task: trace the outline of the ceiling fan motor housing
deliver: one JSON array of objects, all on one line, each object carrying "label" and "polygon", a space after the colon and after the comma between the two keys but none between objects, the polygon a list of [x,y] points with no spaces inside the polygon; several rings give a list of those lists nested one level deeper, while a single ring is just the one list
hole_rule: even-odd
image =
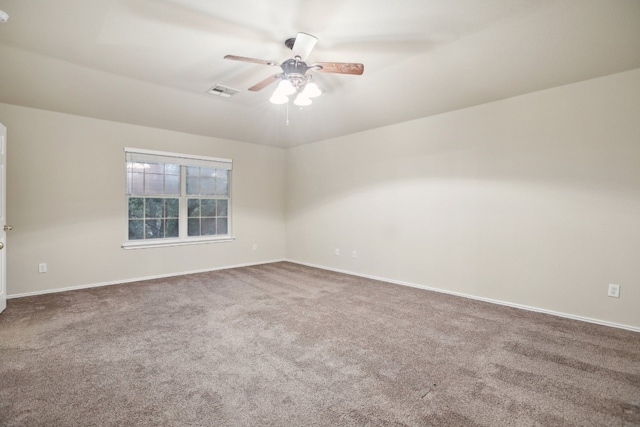
[{"label": "ceiling fan motor housing", "polygon": [[301,88],[308,81],[309,77],[306,73],[309,68],[306,63],[300,60],[296,57],[285,61],[281,65],[284,74],[284,78],[290,80],[293,85],[297,88]]}]

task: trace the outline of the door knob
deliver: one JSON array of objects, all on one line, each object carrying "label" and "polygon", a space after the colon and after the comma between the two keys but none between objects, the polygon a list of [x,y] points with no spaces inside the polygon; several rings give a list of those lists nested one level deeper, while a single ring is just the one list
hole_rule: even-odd
[{"label": "door knob", "polygon": [[9,225],[4,225],[4,231],[9,231],[13,229],[13,227]]},{"label": "door knob", "polygon": [[4,247],[4,245],[1,241],[0,243],[0,249],[1,251]]}]

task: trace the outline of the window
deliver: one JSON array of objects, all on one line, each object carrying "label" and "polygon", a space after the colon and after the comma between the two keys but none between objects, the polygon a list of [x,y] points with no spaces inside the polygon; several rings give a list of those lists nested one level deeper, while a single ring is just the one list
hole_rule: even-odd
[{"label": "window", "polygon": [[127,241],[122,245],[126,248],[133,248],[231,240],[230,205],[230,188],[232,164],[231,160],[125,148],[126,158],[126,190],[128,213]]}]

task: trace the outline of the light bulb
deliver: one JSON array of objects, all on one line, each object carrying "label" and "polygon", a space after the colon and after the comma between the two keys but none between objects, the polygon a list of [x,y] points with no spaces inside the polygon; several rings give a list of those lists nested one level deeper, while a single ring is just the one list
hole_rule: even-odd
[{"label": "light bulb", "polygon": [[289,98],[286,96],[282,94],[278,93],[277,89],[270,99],[270,102],[274,104],[283,104],[288,102]]},{"label": "light bulb", "polygon": [[305,87],[302,93],[305,97],[310,98],[316,97],[321,95],[321,91],[320,90],[316,84],[312,82],[309,82]]},{"label": "light bulb", "polygon": [[280,81],[276,90],[277,93],[287,96],[294,94],[296,91],[295,87],[292,85],[291,81],[287,80],[288,79],[284,79]]},{"label": "light bulb", "polygon": [[312,100],[301,93],[299,94],[298,94],[294,101],[295,105],[303,107],[304,106],[308,106],[312,104]]}]

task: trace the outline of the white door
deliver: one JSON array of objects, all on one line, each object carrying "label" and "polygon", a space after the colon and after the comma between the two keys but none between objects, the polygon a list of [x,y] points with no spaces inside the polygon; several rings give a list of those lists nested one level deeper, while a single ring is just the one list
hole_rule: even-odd
[{"label": "white door", "polygon": [[0,313],[6,308],[6,298],[7,294],[6,287],[6,231],[11,227],[6,225],[6,127],[0,123]]}]

